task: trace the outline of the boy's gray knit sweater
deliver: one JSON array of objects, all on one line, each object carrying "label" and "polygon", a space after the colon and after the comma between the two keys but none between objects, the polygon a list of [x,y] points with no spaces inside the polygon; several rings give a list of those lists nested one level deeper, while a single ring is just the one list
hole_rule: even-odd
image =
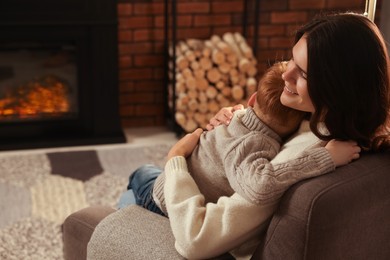
[{"label": "boy's gray knit sweater", "polygon": [[[334,164],[327,150],[323,147],[311,149],[310,152],[304,152],[296,158],[282,163],[274,164],[270,162],[276,155],[280,148],[281,138],[258,118],[252,108],[236,112],[229,126],[220,126],[211,131],[203,133],[200,139],[199,144],[187,160],[189,171],[197,184],[201,192],[205,197],[206,202],[216,202],[220,196],[230,196],[235,192],[255,204],[272,202],[278,199],[288,187],[300,180],[319,175],[334,170]],[[156,180],[153,190],[153,198],[159,207],[166,213],[163,193],[164,179],[164,172]]]}]

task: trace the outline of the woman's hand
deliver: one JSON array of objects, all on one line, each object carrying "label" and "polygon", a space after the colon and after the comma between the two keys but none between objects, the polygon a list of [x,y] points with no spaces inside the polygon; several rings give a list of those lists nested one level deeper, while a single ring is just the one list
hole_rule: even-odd
[{"label": "woman's hand", "polygon": [[339,166],[345,165],[351,162],[352,160],[357,159],[360,157],[361,148],[359,147],[355,141],[339,141],[333,139],[333,140],[329,141],[325,147],[329,152],[337,168]]},{"label": "woman's hand", "polygon": [[209,124],[207,124],[206,128],[207,130],[211,130],[218,126],[222,124],[229,125],[235,111],[244,109],[244,106],[241,104],[239,104],[232,107],[225,107],[219,110],[216,115],[212,118],[210,120]]},{"label": "woman's hand", "polygon": [[199,141],[201,135],[203,131],[200,127],[192,133],[187,134],[176,143],[170,150],[167,158],[168,160],[176,156],[181,156],[188,157],[193,151],[197,145]]}]

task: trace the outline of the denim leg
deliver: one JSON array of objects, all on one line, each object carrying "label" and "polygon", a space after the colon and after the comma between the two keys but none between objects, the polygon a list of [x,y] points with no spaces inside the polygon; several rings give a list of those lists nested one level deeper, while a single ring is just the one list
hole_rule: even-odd
[{"label": "denim leg", "polygon": [[134,171],[134,173],[130,176],[129,181],[128,189],[132,189],[134,193],[137,204],[143,199],[141,198],[145,198],[149,192],[153,187],[155,180],[162,172],[162,170],[155,166],[153,165],[147,164],[143,166]]},{"label": "denim leg", "polygon": [[120,209],[121,209],[130,205],[132,205],[136,204],[135,198],[132,189],[130,189],[128,190],[122,194],[119,200],[117,207]]},{"label": "denim leg", "polygon": [[164,215],[162,211],[158,207],[155,203],[153,199],[153,189],[154,183],[157,177],[162,173],[161,169],[153,165],[147,164],[139,168],[131,175],[129,179],[128,192],[132,191],[133,192],[136,204],[141,206],[149,210],[159,214]]}]

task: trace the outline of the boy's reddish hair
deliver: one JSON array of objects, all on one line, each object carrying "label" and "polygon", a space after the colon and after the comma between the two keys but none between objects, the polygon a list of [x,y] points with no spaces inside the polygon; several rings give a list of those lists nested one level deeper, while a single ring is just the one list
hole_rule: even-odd
[{"label": "boy's reddish hair", "polygon": [[274,121],[278,122],[282,125],[294,125],[298,126],[299,124],[307,113],[290,108],[283,105],[280,100],[280,97],[284,89],[285,84],[282,78],[282,74],[286,71],[287,62],[277,62],[268,69],[260,80],[258,86],[256,100],[260,110],[263,113],[271,117]]}]

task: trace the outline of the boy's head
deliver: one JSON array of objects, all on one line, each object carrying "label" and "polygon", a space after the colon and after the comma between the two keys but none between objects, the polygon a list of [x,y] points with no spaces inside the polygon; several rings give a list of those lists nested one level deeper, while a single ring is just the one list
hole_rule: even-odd
[{"label": "boy's head", "polygon": [[305,112],[300,111],[284,106],[280,101],[280,97],[283,91],[285,83],[281,76],[286,71],[287,62],[277,62],[266,71],[260,80],[258,85],[256,97],[256,101],[254,105],[254,109],[257,114],[265,123],[282,137],[285,137],[293,133],[298,127],[306,114]]}]

